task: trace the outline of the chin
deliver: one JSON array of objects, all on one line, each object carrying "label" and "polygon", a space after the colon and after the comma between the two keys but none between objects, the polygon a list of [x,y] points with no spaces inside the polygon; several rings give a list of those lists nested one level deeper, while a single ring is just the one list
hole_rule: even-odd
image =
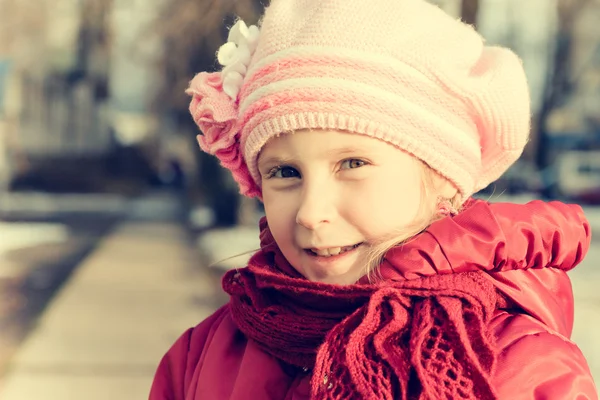
[{"label": "chin", "polygon": [[297,270],[309,280],[328,284],[345,285],[349,285],[357,282],[361,277],[362,263],[360,263],[361,258],[357,248],[354,252],[348,252],[345,256],[323,257],[318,257],[305,253],[300,256],[298,260],[301,268]]},{"label": "chin", "polygon": [[327,284],[343,286],[345,286],[354,284],[359,280],[354,277],[346,276],[330,276],[316,281]]},{"label": "chin", "polygon": [[351,270],[343,271],[326,271],[304,270],[303,274],[308,280],[327,284],[338,285],[350,285],[356,283],[361,277],[356,272]]}]

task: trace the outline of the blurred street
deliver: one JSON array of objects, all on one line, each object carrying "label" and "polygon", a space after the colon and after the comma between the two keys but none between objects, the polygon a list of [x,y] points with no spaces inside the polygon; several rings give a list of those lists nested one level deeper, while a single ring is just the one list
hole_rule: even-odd
[{"label": "blurred street", "polygon": [[99,241],[121,217],[122,207],[114,207],[121,204],[117,199],[99,196],[80,198],[60,196],[50,196],[46,194],[31,194],[27,196],[15,194],[8,195],[0,195],[0,265],[0,378],[10,356],[30,329],[34,326],[35,321],[53,295],[68,278],[71,272],[92,252]]},{"label": "blurred street", "polygon": [[572,339],[581,349],[586,357],[598,389],[600,381],[600,343],[598,340],[598,333],[600,330],[600,314],[598,311],[600,304],[600,292],[598,288],[600,284],[600,229],[596,229],[593,234],[596,235],[595,241],[591,247],[588,256],[581,265],[573,270],[570,274],[572,281],[574,294],[576,303],[575,310],[575,324]]},{"label": "blurred street", "polygon": [[[37,244],[31,238],[31,243],[14,244],[14,249],[4,249],[3,274],[8,264],[13,275],[2,279],[8,290],[3,290],[2,335],[3,347],[0,353],[0,363],[8,367],[0,378],[0,399],[129,399],[146,398],[154,371],[162,355],[184,330],[202,320],[227,299],[220,293],[219,272],[197,267],[199,258],[180,215],[181,205],[177,197],[166,193],[155,193],[126,202],[120,203],[120,207],[99,207],[91,211],[91,196],[81,205],[89,208],[70,219],[63,203],[61,215],[46,215],[46,219],[65,226],[68,232],[62,242]],[[3,229],[15,231],[23,222],[3,223]],[[39,260],[40,255],[57,254],[56,259]],[[11,212],[23,216],[14,207]],[[46,305],[52,294],[57,295]]]}]

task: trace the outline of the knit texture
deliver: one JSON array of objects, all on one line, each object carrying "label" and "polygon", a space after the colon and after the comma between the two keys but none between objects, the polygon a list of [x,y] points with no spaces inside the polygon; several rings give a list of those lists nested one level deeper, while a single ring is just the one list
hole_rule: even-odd
[{"label": "knit texture", "polygon": [[[527,84],[520,59],[508,49],[484,45],[483,39],[472,27],[453,19],[437,7],[422,0],[385,0],[374,2],[359,0],[274,0],[266,10],[260,26],[260,37],[248,65],[243,66],[244,77],[237,98],[227,100],[235,111],[235,133],[229,133],[244,163],[228,163],[245,195],[260,195],[260,177],[257,167],[257,157],[267,141],[277,134],[304,129],[332,129],[367,135],[386,141],[416,156],[455,184],[465,198],[497,179],[521,154],[529,136],[530,104]],[[201,91],[195,89],[192,114],[201,114],[210,109],[209,101],[198,95]],[[231,166],[243,169],[242,174]]]},{"label": "knit texture", "polygon": [[497,399],[490,380],[496,360],[495,346],[488,325],[496,306],[502,304],[492,283],[479,272],[440,275],[407,281],[388,281],[377,284],[360,283],[355,285],[337,286],[308,281],[300,276],[285,260],[263,219],[261,223],[261,251],[252,257],[247,268],[229,271],[223,279],[223,287],[231,295],[230,308],[236,325],[251,340],[255,341],[263,350],[289,365],[312,371],[311,399],[374,399],[381,400],[404,399]]}]

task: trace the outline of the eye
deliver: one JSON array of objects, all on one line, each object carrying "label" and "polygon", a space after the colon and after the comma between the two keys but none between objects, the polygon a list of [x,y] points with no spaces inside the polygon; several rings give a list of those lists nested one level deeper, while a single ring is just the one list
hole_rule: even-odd
[{"label": "eye", "polygon": [[342,169],[352,169],[359,168],[367,164],[366,163],[366,162],[362,160],[358,159],[347,159],[342,162]]},{"label": "eye", "polygon": [[288,166],[278,166],[271,169],[268,173],[266,177],[267,179],[274,178],[280,178],[284,179],[301,177],[299,173],[295,168]]}]

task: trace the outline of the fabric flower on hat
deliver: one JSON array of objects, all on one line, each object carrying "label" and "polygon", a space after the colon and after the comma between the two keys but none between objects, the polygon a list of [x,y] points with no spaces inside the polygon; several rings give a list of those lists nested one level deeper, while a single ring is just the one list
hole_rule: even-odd
[{"label": "fabric flower on hat", "polygon": [[224,167],[231,170],[234,180],[239,184],[241,193],[249,197],[255,197],[260,196],[260,191],[249,172],[240,150],[239,137],[239,127],[237,121],[238,112],[237,105],[223,89],[223,80],[220,73],[211,73],[203,72],[196,75],[185,92],[193,97],[189,108],[195,122],[204,135],[198,135],[198,142],[201,149],[206,152],[216,156]]},{"label": "fabric flower on hat", "polygon": [[229,30],[228,42],[221,46],[217,54],[218,62],[224,67],[221,73],[223,80],[223,91],[235,101],[243,84],[244,79],[249,65],[258,43],[259,33],[259,28],[254,25],[248,27],[241,19]]}]

